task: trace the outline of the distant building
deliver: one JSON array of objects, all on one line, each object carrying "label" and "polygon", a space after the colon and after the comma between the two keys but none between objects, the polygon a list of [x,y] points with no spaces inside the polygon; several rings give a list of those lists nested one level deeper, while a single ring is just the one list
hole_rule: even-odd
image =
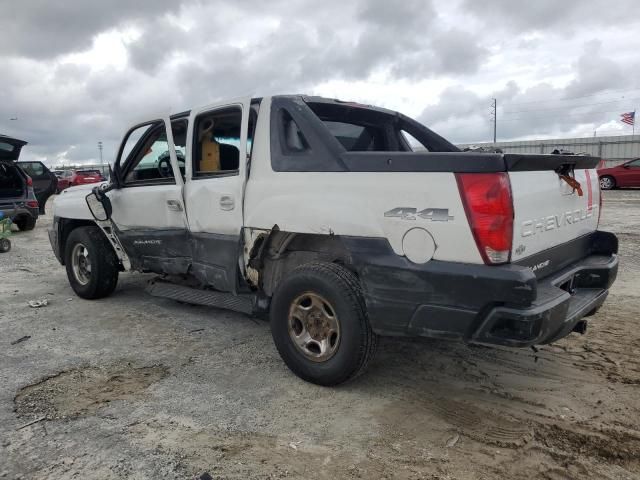
[{"label": "distant building", "polygon": [[602,158],[608,166],[613,166],[635,158],[640,158],[640,135],[625,135],[623,136],[611,136],[580,138],[573,138],[517,141],[490,143],[462,144],[457,146],[461,148],[472,147],[482,147],[488,149],[498,148],[505,153],[541,153],[548,154],[557,149],[578,153],[585,153]]}]

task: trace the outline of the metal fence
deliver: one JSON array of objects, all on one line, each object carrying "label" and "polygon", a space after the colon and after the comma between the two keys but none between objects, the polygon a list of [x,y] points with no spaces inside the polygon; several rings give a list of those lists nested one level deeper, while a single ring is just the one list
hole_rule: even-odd
[{"label": "metal fence", "polygon": [[505,153],[550,153],[558,148],[576,153],[584,153],[597,156],[603,159],[607,166],[614,166],[635,158],[640,158],[640,135],[626,135],[624,136],[616,136],[581,138],[550,139],[542,140],[529,140],[506,142],[470,144],[457,145],[461,148],[472,147],[499,148]]}]

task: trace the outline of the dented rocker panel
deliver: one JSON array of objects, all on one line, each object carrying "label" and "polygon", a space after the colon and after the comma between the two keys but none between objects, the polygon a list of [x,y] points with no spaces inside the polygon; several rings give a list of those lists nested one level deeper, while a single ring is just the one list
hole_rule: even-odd
[{"label": "dented rocker panel", "polygon": [[236,292],[237,288],[239,247],[239,236],[202,233],[192,233],[182,229],[172,230],[137,230],[117,231],[118,236],[132,260],[133,269],[171,275],[191,275],[204,286],[209,286],[221,291]]}]

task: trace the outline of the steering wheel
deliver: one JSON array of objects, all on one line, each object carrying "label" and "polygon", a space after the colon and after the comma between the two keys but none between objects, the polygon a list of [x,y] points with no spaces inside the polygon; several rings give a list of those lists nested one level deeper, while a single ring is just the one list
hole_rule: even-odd
[{"label": "steering wheel", "polygon": [[170,158],[170,154],[168,150],[160,154],[158,161],[157,168],[159,173],[161,177],[166,178],[173,177],[173,171],[171,165]]}]

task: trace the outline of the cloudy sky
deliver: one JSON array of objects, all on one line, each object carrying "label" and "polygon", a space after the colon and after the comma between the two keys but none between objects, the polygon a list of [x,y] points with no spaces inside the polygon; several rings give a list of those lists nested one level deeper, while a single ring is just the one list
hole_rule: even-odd
[{"label": "cloudy sky", "polygon": [[97,141],[104,142],[104,160],[111,160],[127,125],[150,114],[179,111],[229,97],[301,92],[375,104],[401,111],[419,120],[454,142],[480,142],[492,139],[491,98],[498,100],[498,139],[546,138],[630,133],[630,128],[619,122],[619,114],[640,107],[640,2],[636,0],[547,0],[525,1],[503,0],[337,0],[205,1],[155,0],[108,0],[100,2],[81,0],[1,0],[3,14],[0,18],[0,132],[30,141],[23,159],[42,159],[48,164],[95,161],[98,157]]}]

